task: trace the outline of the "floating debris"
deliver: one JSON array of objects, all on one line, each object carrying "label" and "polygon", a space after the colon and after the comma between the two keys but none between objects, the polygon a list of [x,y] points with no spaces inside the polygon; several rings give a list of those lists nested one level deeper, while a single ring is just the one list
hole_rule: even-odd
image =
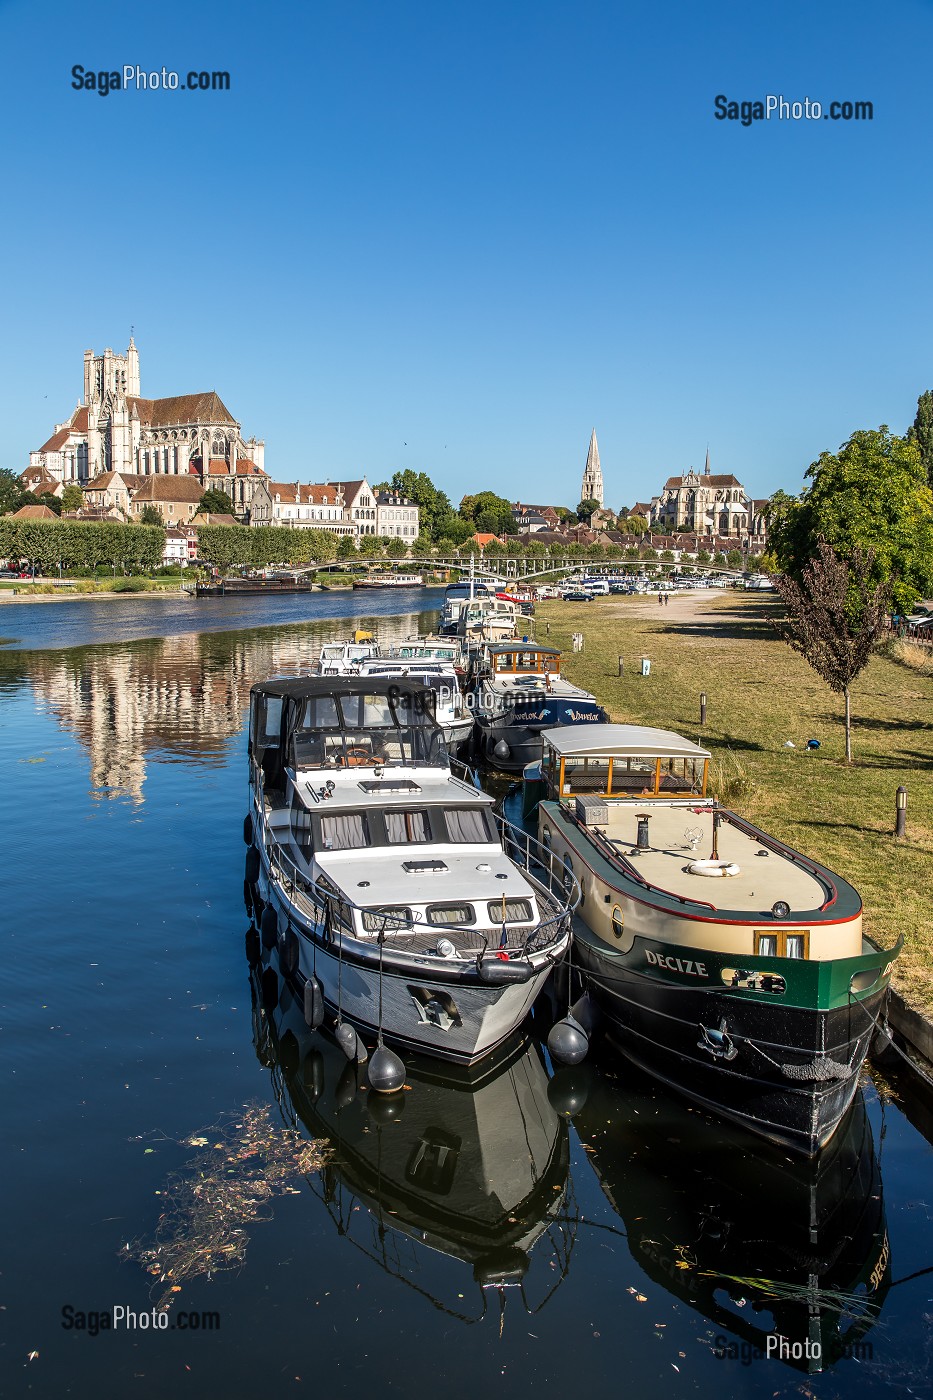
[{"label": "floating debris", "polygon": [[168,1176],[160,1193],[165,1203],[153,1240],[131,1240],[119,1251],[122,1257],[138,1263],[157,1280],[151,1287],[156,1308],[168,1311],[185,1282],[243,1266],[249,1237],[246,1226],[270,1218],[272,1199],[293,1191],[292,1180],[319,1170],[329,1156],[326,1141],[306,1139],[298,1130],[274,1126],[268,1106],[253,1104],[209,1127],[214,1142],[202,1134],[189,1137],[178,1145],[199,1149],[184,1168]]}]

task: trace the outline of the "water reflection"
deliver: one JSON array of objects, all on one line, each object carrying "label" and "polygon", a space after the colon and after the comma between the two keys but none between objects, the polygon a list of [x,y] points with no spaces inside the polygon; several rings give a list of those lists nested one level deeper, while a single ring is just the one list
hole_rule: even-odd
[{"label": "water reflection", "polygon": [[568,1273],[577,1221],[569,1203],[569,1130],[548,1101],[548,1078],[538,1046],[522,1037],[483,1063],[480,1075],[469,1076],[423,1057],[407,1056],[407,1091],[390,1099],[362,1090],[358,1072],[329,1037],[307,1031],[298,1005],[284,985],[270,1000],[256,971],[252,977],[254,1042],[259,1060],[271,1069],[276,1097],[286,1122],[329,1140],[336,1156],[321,1175],[318,1194],[341,1237],[434,1306],[465,1323],[475,1323],[490,1313],[503,1324],[507,1297],[517,1295],[528,1314],[540,1311]]},{"label": "water reflection", "polygon": [[877,1321],[892,1278],[879,1162],[861,1089],[846,1122],[816,1160],[793,1159],[760,1143],[751,1155],[747,1138],[725,1125],[710,1123],[685,1106],[646,1089],[622,1091],[591,1073],[584,1105],[574,1121],[605,1196],[620,1218],[632,1257],[652,1280],[705,1316],[717,1329],[711,1343],[734,1357],[733,1338],[765,1353],[767,1334],[781,1334],[792,1353],[779,1358],[804,1371],[824,1370],[845,1355],[870,1356],[859,1344]]},{"label": "water reflection", "polygon": [[268,627],[223,633],[192,633],[113,646],[77,647],[68,650],[0,653],[0,687],[29,683],[39,706],[79,740],[89,757],[92,795],[96,798],[129,798],[136,803],[143,802],[148,760],[205,762],[220,755],[230,739],[240,733],[247,711],[250,686],[260,679],[303,671],[325,642],[349,635],[357,626],[370,628],[389,645],[426,630],[432,615],[414,612],[391,617],[331,618],[279,628]]}]

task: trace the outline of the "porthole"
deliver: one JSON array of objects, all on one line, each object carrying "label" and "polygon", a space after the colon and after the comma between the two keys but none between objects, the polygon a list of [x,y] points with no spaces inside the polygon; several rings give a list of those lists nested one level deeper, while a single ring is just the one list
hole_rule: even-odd
[{"label": "porthole", "polygon": [[552,841],[552,830],[546,826],[543,828],[542,839],[542,843],[546,850],[550,850]]},{"label": "porthole", "polygon": [[612,909],[611,920],[613,934],[618,938],[622,937],[624,933],[624,914],[620,904],[615,904]]}]

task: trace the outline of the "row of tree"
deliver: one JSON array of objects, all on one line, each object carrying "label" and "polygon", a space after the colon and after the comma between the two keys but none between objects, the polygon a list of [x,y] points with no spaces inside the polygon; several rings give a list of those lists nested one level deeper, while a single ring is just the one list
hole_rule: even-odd
[{"label": "row of tree", "polygon": [[111,521],[99,522],[35,520],[2,517],[0,521],[0,558],[26,563],[31,569],[45,573],[94,570],[101,564],[129,571],[157,568],[163,562],[164,530],[156,527]]}]

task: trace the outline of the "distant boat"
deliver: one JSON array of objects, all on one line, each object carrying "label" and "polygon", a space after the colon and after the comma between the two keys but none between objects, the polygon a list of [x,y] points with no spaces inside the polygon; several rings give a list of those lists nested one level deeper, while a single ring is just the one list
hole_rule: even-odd
[{"label": "distant boat", "polygon": [[365,577],[353,580],[353,588],[410,588],[423,586],[423,574],[408,574],[384,573],[382,574],[371,574]]},{"label": "distant boat", "polygon": [[296,573],[249,577],[230,577],[207,583],[197,582],[196,589],[196,597],[213,597],[311,592],[314,586],[312,575]]}]

